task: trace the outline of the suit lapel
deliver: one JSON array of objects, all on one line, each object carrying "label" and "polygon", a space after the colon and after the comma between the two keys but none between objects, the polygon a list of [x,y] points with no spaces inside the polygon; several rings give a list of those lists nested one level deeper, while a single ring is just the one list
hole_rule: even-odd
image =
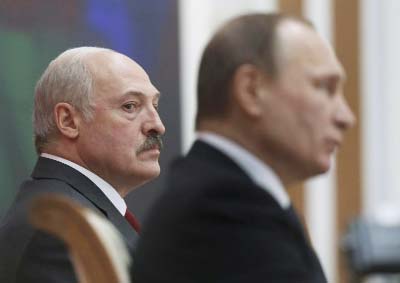
[{"label": "suit lapel", "polygon": [[124,236],[128,246],[131,251],[135,250],[137,240],[138,240],[139,236],[137,233],[122,215],[117,211],[116,213],[109,213],[108,218],[118,229],[123,236]]},{"label": "suit lapel", "polygon": [[291,206],[287,209],[283,211],[285,211],[286,218],[287,218],[290,225],[303,240],[307,243],[309,243],[308,238],[305,231],[302,223],[301,222],[297,213],[292,205],[289,205]]},{"label": "suit lapel", "polygon": [[[304,250],[306,256],[309,261],[314,267],[315,272],[318,272],[320,278],[325,278],[325,275],[324,275],[318,258],[307,236],[303,226],[295,210],[292,205],[286,211],[286,215],[290,224],[296,232],[298,235],[303,241],[305,245],[306,249]],[[325,279],[320,282],[326,282],[326,279]]]},{"label": "suit lapel", "polygon": [[82,195],[104,214],[112,224],[116,226],[116,227],[124,237],[129,248],[133,250],[138,237],[138,235],[107,197],[103,193],[92,181],[75,169],[60,162],[46,158],[40,157],[32,173],[32,178],[37,179],[56,179],[68,184]]}]

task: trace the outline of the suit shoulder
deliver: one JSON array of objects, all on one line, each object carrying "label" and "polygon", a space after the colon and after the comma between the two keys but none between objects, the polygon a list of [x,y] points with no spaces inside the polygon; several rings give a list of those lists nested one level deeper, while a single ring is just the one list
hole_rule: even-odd
[{"label": "suit shoulder", "polygon": [[38,196],[44,194],[54,194],[63,195],[76,201],[80,202],[85,202],[85,198],[72,186],[66,182],[58,179],[32,179],[22,183],[17,194],[16,201],[17,203],[21,203],[29,201]]},{"label": "suit shoulder", "polygon": [[249,202],[253,204],[259,201],[276,203],[269,193],[254,183],[247,174],[238,167],[230,162],[223,164],[205,160],[189,158],[185,158],[177,161],[173,164],[167,176],[167,185],[163,196],[165,199],[174,198],[197,202],[198,200],[203,198],[217,200],[219,199],[224,202],[237,199],[241,203]]}]

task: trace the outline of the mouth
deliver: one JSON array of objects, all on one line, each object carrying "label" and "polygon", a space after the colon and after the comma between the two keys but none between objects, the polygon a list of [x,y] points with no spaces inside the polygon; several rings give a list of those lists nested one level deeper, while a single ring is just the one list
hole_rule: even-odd
[{"label": "mouth", "polygon": [[156,145],[153,146],[143,151],[144,152],[156,152],[160,153],[160,147]]},{"label": "mouth", "polygon": [[159,146],[157,145],[153,145],[155,146],[148,147],[137,152],[138,155],[144,155],[148,154],[155,155],[153,154],[157,155],[160,155],[161,151]]},{"label": "mouth", "polygon": [[142,161],[159,162],[159,160],[161,153],[158,147],[156,146],[154,146],[154,147],[143,150],[137,154],[137,157]]},{"label": "mouth", "polygon": [[152,150],[156,150],[154,149],[159,150],[160,150],[160,146],[157,144],[152,144],[152,145],[147,147],[147,148],[144,149],[144,151]]},{"label": "mouth", "polygon": [[331,139],[327,139],[327,144],[328,150],[330,153],[334,153],[341,145],[342,144],[342,140],[339,138],[329,138]]}]

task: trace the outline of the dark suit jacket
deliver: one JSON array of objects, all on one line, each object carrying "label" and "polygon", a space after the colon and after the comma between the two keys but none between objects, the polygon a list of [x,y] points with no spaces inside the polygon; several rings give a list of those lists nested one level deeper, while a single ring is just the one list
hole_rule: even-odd
[{"label": "dark suit jacket", "polygon": [[197,141],[192,148],[187,157],[179,160],[172,166],[166,191],[156,203],[144,224],[136,252],[133,276],[137,283],[171,282],[178,283],[200,282],[214,283],[248,283],[265,282],[316,283],[326,282],[321,266],[303,231],[302,227],[293,209],[283,210],[272,196],[253,182],[231,159],[207,144]]},{"label": "dark suit jacket", "polygon": [[73,283],[77,282],[67,251],[62,242],[46,233],[33,229],[29,223],[27,217],[31,200],[42,193],[57,193],[68,197],[84,206],[99,212],[115,225],[125,239],[132,254],[138,236],[125,219],[95,184],[75,169],[56,161],[45,158],[39,158],[30,180],[25,181],[21,186],[16,198],[9,211],[1,222],[0,227],[0,282],[9,283],[64,283]]}]

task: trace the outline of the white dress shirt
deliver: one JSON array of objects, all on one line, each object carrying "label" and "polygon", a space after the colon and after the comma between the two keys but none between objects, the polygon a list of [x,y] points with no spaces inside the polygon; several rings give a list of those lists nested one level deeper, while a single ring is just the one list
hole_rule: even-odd
[{"label": "white dress shirt", "polygon": [[198,140],[202,141],[216,148],[232,159],[252,180],[252,181],[265,190],[278,202],[283,209],[287,209],[290,205],[290,199],[282,183],[279,178],[272,169],[258,158],[238,144],[222,136],[209,132],[199,132],[197,135]]},{"label": "white dress shirt", "polygon": [[92,172],[81,166],[75,163],[60,157],[42,152],[41,157],[42,157],[54,160],[60,162],[73,168],[81,173],[91,180],[105,195],[123,216],[126,214],[127,206],[124,200],[114,188],[108,183],[98,176]]}]

